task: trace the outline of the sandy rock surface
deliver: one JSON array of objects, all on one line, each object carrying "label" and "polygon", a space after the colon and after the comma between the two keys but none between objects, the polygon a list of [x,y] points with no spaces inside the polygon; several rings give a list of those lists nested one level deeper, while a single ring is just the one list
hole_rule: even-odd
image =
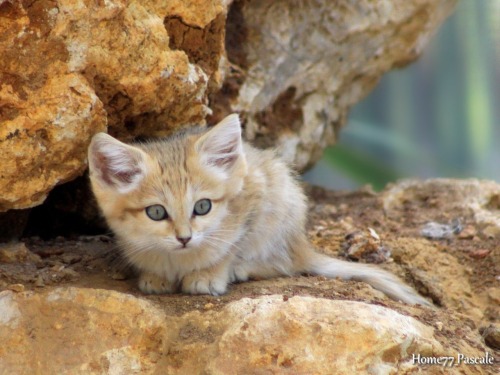
[{"label": "sandy rock surface", "polygon": [[[0,1],[0,122],[0,162],[2,169],[0,180],[0,210],[31,207],[41,203],[54,185],[74,179],[86,169],[86,150],[92,135],[105,130],[126,140],[139,135],[158,135],[186,124],[201,123],[209,112],[207,105],[208,85],[218,87],[221,77],[217,73],[223,53],[223,25],[227,6],[217,1],[203,1],[185,6],[182,1],[139,2],[114,0],[105,2],[62,0],[29,2]],[[202,42],[207,45],[197,52],[204,69],[182,50],[182,45],[172,45],[175,32],[191,28],[205,30],[202,36],[196,36],[190,40],[193,49]],[[189,21],[189,28],[185,23],[171,24],[170,18]]]},{"label": "sandy rock surface", "polygon": [[[232,285],[228,294],[219,297],[182,295],[144,296],[137,290],[135,276],[129,272],[110,238],[106,236],[63,238],[46,241],[36,238],[25,238],[22,243],[1,245],[0,254],[0,373],[92,373],[97,374],[146,373],[190,374],[194,373],[223,374],[269,373],[368,374],[497,374],[499,369],[500,348],[498,342],[500,307],[500,237],[492,235],[491,227],[500,216],[498,205],[500,185],[486,181],[431,180],[426,182],[404,181],[376,194],[368,189],[347,193],[308,188],[311,199],[308,236],[318,249],[339,258],[353,243],[367,253],[380,251],[389,256],[378,265],[396,274],[435,304],[435,308],[407,305],[391,300],[366,284],[308,276],[253,281]],[[446,238],[428,240],[421,230],[430,222],[447,225],[458,219],[462,228]],[[447,366],[434,362],[447,357]],[[479,363],[465,363],[465,358]],[[381,258],[365,257],[379,262]]]},{"label": "sandy rock surface", "polygon": [[[242,374],[253,368],[255,372],[292,373],[330,373],[337,368],[339,374],[356,373],[360,371],[392,371],[411,368],[413,353],[425,356],[448,354],[434,337],[434,329],[406,316],[385,307],[358,302],[298,296],[287,299],[280,295],[271,295],[231,302],[219,310],[201,312],[195,311],[176,317],[167,315],[154,304],[140,298],[108,290],[62,287],[44,293],[4,291],[0,293],[0,334],[5,337],[0,354],[0,370],[5,373],[150,373],[155,370],[176,373]],[[478,351],[468,346],[468,355],[479,355]]]},{"label": "sandy rock surface", "polygon": [[161,136],[191,124],[204,124],[207,116],[212,114],[209,122],[213,123],[229,112],[239,111],[244,119],[246,137],[263,146],[275,145],[301,169],[317,160],[325,146],[333,142],[350,106],[360,100],[386,71],[415,59],[438,27],[452,10],[456,0],[353,0],[339,3],[328,1],[248,1],[198,0],[194,1],[66,0],[18,1],[0,0],[0,166],[0,212],[39,205],[56,185],[70,181],[83,173],[86,167],[86,149],[93,134],[106,131],[124,140],[140,137]]},{"label": "sandy rock surface", "polygon": [[213,96],[211,104],[216,113],[242,112],[246,120],[245,135],[260,146],[277,146],[283,155],[301,170],[320,159],[324,148],[338,138],[340,129],[345,123],[349,108],[365,97],[384,73],[393,68],[403,66],[418,57],[436,30],[453,9],[456,0],[363,0],[335,1],[325,0],[301,1],[275,0],[234,1],[227,22],[227,53],[231,67],[222,90]]}]

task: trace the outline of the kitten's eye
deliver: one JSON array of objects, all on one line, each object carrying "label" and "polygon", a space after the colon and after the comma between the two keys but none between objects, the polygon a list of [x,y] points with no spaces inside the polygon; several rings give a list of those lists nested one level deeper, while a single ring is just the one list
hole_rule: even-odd
[{"label": "kitten's eye", "polygon": [[201,199],[195,203],[193,213],[195,215],[206,215],[211,209],[211,205],[212,207],[211,201],[208,199]]},{"label": "kitten's eye", "polygon": [[162,205],[156,204],[157,205],[147,206],[145,210],[148,217],[153,220],[158,221],[165,219],[168,217],[167,211],[166,210]]}]

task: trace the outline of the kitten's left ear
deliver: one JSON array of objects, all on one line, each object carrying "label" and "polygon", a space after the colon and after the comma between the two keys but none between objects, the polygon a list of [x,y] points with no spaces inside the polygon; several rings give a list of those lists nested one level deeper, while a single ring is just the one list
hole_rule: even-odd
[{"label": "kitten's left ear", "polygon": [[218,167],[226,171],[230,169],[236,162],[238,158],[243,157],[243,147],[241,133],[241,127],[239,118],[237,114],[231,114],[225,118],[206,133],[195,143],[195,149],[201,157],[202,162],[210,166]]}]

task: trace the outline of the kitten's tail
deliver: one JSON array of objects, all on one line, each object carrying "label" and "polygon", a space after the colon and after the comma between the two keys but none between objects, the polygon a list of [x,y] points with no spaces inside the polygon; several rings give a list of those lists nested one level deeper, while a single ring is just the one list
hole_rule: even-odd
[{"label": "kitten's tail", "polygon": [[433,305],[417,293],[417,292],[395,276],[384,270],[371,265],[349,262],[332,258],[326,255],[318,253],[311,249],[308,257],[302,259],[306,261],[305,272],[325,276],[331,278],[339,278],[347,280],[353,280],[366,282],[375,288],[383,292],[393,299],[402,301],[409,304],[417,304],[431,306]]}]

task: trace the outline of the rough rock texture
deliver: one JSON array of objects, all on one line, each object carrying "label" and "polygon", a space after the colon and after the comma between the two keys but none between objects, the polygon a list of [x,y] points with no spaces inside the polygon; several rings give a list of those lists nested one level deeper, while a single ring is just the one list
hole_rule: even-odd
[{"label": "rough rock texture", "polygon": [[212,102],[217,115],[219,101],[223,112],[241,111],[246,117],[246,137],[262,146],[277,145],[284,156],[302,169],[318,160],[326,146],[334,142],[351,106],[363,98],[389,69],[402,66],[414,60],[421,52],[436,29],[450,13],[456,0],[345,0],[341,1],[319,0],[274,0],[253,0],[234,3],[229,14],[227,42],[228,60],[233,64],[225,85]]},{"label": "rough rock texture", "polygon": [[[178,317],[168,316],[152,303],[126,294],[96,289],[59,288],[43,293],[5,291],[0,293],[0,336],[4,338],[0,352],[0,372],[5,373],[152,373],[155,369],[163,373],[194,374],[244,374],[251,368],[253,373],[329,373],[334,369],[339,369],[338,374],[394,372],[407,373],[416,366],[411,364],[413,355],[430,356],[452,355],[434,338],[434,329],[419,322],[414,318],[401,314],[390,309],[361,302],[339,301],[308,297],[293,297],[284,301],[282,296],[272,295],[252,299],[246,298],[230,303],[219,311],[191,312]],[[480,351],[467,346],[467,356],[480,356]]]},{"label": "rough rock texture", "polygon": [[[137,290],[135,277],[125,270],[111,238],[105,236],[43,241],[38,238],[25,238],[23,242],[0,246],[0,373],[165,374],[244,374],[249,373],[320,374],[497,374],[499,369],[498,327],[500,314],[500,236],[492,234],[498,226],[500,185],[486,181],[431,180],[423,182],[403,181],[377,195],[368,189],[350,193],[335,193],[316,188],[307,189],[312,199],[310,207],[309,238],[318,249],[333,256],[340,257],[356,232],[378,237],[377,245],[388,251],[389,260],[378,265],[398,275],[435,303],[435,308],[405,305],[391,300],[366,284],[308,276],[255,281],[232,285],[228,294],[219,297],[179,295],[145,296]],[[449,237],[438,240],[425,239],[421,229],[430,221],[446,224],[459,218],[461,230]],[[470,364],[457,363],[459,356],[494,362]],[[451,357],[456,363],[451,368],[429,362]],[[374,246],[367,240],[368,249]]]},{"label": "rough rock texture", "polygon": [[0,372],[21,374],[36,373],[84,373],[137,374],[143,371],[150,372],[158,358],[165,330],[162,312],[149,303],[125,294],[100,290],[68,288],[61,288],[42,294],[27,292],[18,294],[8,291],[0,293],[0,317],[2,344],[0,351]]},{"label": "rough rock texture", "polygon": [[323,148],[333,141],[339,128],[345,121],[348,108],[368,92],[385,71],[415,59],[434,31],[451,11],[456,0],[417,0],[273,1],[257,0],[232,2],[225,0],[168,1],[90,0],[54,0],[24,1],[0,0],[0,166],[0,211],[32,207],[41,203],[54,186],[73,179],[86,169],[85,151],[91,137],[96,132],[107,131],[125,140],[140,136],[159,136],[193,123],[204,123],[206,116],[214,109],[213,122],[227,112],[240,111],[246,121],[246,137],[264,146],[278,145],[284,154],[301,169],[317,160]]},{"label": "rough rock texture", "polygon": [[[216,88],[221,78],[217,71],[223,52],[223,24],[226,7],[216,1],[192,2],[186,6],[181,2],[164,1],[160,2],[47,0],[43,1],[0,1],[0,129],[0,163],[2,170],[0,177],[0,211],[15,208],[31,207],[43,202],[47,194],[55,185],[72,179],[81,174],[86,166],[86,150],[92,134],[106,130],[125,139],[140,135],[157,135],[189,123],[203,122],[208,110],[206,103],[208,81]],[[204,64],[191,63],[188,55],[181,50],[183,41],[168,37],[186,28],[204,31],[201,37],[196,35],[190,40],[190,48],[196,48],[195,42],[204,43],[204,48],[196,49],[196,58]],[[203,8],[203,12],[195,11],[198,5]],[[168,20],[184,20],[180,23],[173,23]]]}]

